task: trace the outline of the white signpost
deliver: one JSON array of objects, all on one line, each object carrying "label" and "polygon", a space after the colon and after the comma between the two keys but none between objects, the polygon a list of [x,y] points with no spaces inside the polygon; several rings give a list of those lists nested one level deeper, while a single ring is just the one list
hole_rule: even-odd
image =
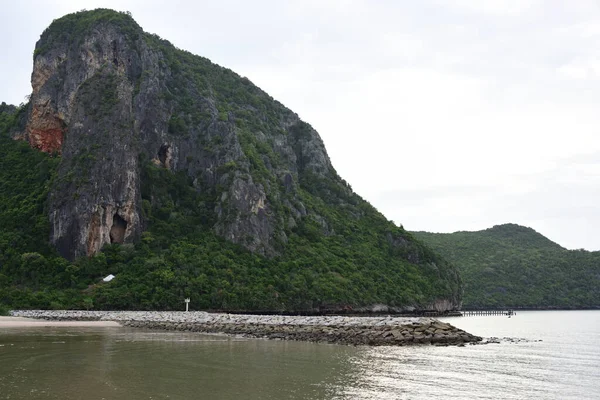
[{"label": "white signpost", "polygon": [[189,309],[188,309],[190,301],[190,298],[186,298],[185,301],[186,306],[186,310],[184,311],[188,312]]}]

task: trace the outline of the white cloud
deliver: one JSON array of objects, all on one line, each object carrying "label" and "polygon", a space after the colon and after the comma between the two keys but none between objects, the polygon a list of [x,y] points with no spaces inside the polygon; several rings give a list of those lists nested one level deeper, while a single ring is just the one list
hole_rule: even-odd
[{"label": "white cloud", "polygon": [[590,20],[592,21],[587,21],[576,23],[572,25],[567,26],[560,29],[561,33],[564,34],[573,35],[583,39],[594,38],[600,36],[600,20]]},{"label": "white cloud", "polygon": [[557,70],[559,74],[563,76],[571,79],[586,80],[596,80],[600,79],[600,59],[576,59],[566,65],[561,66]]},{"label": "white cloud", "polygon": [[466,11],[499,16],[514,15],[521,14],[534,8],[538,7],[542,4],[542,0],[440,0],[435,2],[441,6],[445,6],[451,8],[457,8]]}]

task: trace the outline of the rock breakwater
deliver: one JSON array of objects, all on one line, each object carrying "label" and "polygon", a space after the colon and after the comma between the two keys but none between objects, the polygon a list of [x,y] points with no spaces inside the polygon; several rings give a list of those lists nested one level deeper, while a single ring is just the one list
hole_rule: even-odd
[{"label": "rock breakwater", "polygon": [[262,338],[334,343],[353,345],[391,345],[398,346],[420,344],[447,345],[461,345],[480,342],[483,338],[468,333],[451,325],[432,318],[374,317],[354,317],[334,316],[320,317],[265,315],[245,315],[198,312],[160,312],[64,311],[28,310],[11,312],[15,316],[56,320],[102,320],[115,321],[130,327],[162,330],[185,331],[204,333],[221,333]]}]

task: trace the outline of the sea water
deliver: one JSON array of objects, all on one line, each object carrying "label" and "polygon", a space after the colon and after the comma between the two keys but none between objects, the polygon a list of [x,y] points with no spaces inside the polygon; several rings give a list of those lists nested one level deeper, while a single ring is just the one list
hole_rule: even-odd
[{"label": "sea water", "polygon": [[157,332],[115,327],[56,327],[0,328],[0,399],[299,399],[600,399],[600,311],[541,311],[537,312],[519,312],[514,316],[481,316],[448,318],[443,320],[476,335],[500,338],[500,343],[460,347],[415,346],[411,347],[357,347],[338,345],[252,339],[181,332]]}]

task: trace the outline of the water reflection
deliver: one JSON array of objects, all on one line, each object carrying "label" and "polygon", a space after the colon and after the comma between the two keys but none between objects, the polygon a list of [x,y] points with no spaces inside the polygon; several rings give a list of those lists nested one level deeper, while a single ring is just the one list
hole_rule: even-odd
[{"label": "water reflection", "polygon": [[216,399],[331,399],[348,373],[345,368],[351,364],[342,362],[358,350],[350,347],[293,342],[256,340],[171,332],[147,332],[124,329],[89,328],[65,331],[54,328],[34,331],[0,332],[0,343],[6,345],[0,348],[0,398],[51,398],[70,399],[93,398],[128,399],[193,399],[197,398]]},{"label": "water reflection", "polygon": [[[475,317],[449,321],[461,328],[482,336],[511,336],[543,341],[459,347],[355,347],[295,342],[257,340],[191,333],[142,331],[124,328],[34,328],[0,330],[0,399],[216,399],[422,399],[441,398],[464,399],[600,399],[600,340],[600,311],[586,314],[521,313],[508,321],[497,317]],[[576,325],[577,335],[572,334]]]},{"label": "water reflection", "polygon": [[[521,321],[512,319],[510,326],[497,317],[454,319],[448,321],[468,331],[485,336],[498,335],[523,337],[529,341],[518,343],[507,343],[478,346],[456,347],[370,348],[349,358],[352,367],[347,369],[351,375],[346,378],[350,383],[336,399],[412,399],[416,398],[491,399],[600,399],[600,346],[596,339],[600,338],[600,312],[590,312],[524,312],[520,314]],[[574,332],[575,325],[579,331]]]}]

